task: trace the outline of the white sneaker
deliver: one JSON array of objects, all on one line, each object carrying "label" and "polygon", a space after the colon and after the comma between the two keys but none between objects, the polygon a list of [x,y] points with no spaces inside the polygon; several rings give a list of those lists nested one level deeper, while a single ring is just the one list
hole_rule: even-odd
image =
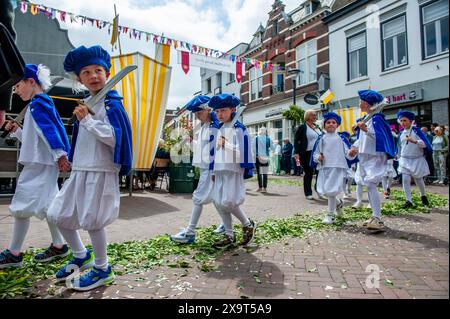
[{"label": "white sneaker", "polygon": [[323,200],[326,199],[327,199],[327,197],[321,194],[318,194],[318,198]]},{"label": "white sneaker", "polygon": [[333,223],[335,219],[334,215],[332,215],[328,213],[325,217],[322,222],[324,224],[331,224]]},{"label": "white sneaker", "polygon": [[226,233],[225,232],[225,228],[223,224],[220,224],[213,232],[213,233],[218,235]]},{"label": "white sneaker", "polygon": [[352,198],[351,194],[344,194],[343,199],[351,199]]},{"label": "white sneaker", "polygon": [[371,205],[369,202],[366,207],[367,209],[371,209]]},{"label": "white sneaker", "polygon": [[357,201],[353,206],[352,204],[352,208],[353,208],[357,209],[362,208],[363,204],[361,201]]},{"label": "white sneaker", "polygon": [[338,199],[338,201],[336,207],[336,216],[342,216],[342,211],[344,204],[342,199]]},{"label": "white sneaker", "polygon": [[306,199],[310,200],[314,200],[314,197],[312,195],[308,195],[307,197],[306,195]]},{"label": "white sneaker", "polygon": [[366,226],[368,230],[379,231],[384,231],[386,228],[384,224],[379,217],[374,217]]}]

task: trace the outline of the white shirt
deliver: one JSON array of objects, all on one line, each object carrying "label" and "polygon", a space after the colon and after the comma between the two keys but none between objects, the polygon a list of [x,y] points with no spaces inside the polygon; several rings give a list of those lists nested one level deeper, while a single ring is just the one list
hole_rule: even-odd
[{"label": "white shirt", "polygon": [[231,123],[225,123],[221,128],[217,136],[217,142],[223,135],[226,140],[224,148],[216,146],[216,149],[214,163],[214,171],[227,171],[243,173],[244,169],[240,165],[241,161],[241,153],[243,156],[244,145],[240,145],[243,143],[243,131],[231,126]]},{"label": "white shirt", "polygon": [[19,158],[19,163],[23,165],[34,163],[46,165],[57,165],[58,158],[68,154],[62,149],[52,150],[47,140],[31,114],[30,105],[29,105],[25,115],[23,129],[18,128],[15,133],[11,133],[11,137],[15,137],[22,142]]},{"label": "white shirt", "polygon": [[320,130],[316,129],[312,129],[308,124],[306,124],[307,128],[306,135],[308,142],[307,148],[306,151],[312,151],[314,147],[314,145],[316,141],[320,135],[321,134]]},{"label": "white shirt", "polygon": [[[424,153],[423,149],[427,147],[426,146],[425,144],[417,135],[412,129],[406,129],[401,133],[400,140],[400,148],[399,153],[401,157],[410,158],[414,158],[423,157]],[[417,144],[412,143],[407,141],[407,136],[410,136],[414,139],[418,141]]]},{"label": "white shirt", "polygon": [[443,136],[435,136],[432,142],[432,147],[434,151],[439,151],[443,149],[444,140]]},{"label": "white shirt", "polygon": [[276,146],[275,144],[274,153],[273,151],[274,155],[281,155],[281,147],[278,143]]},{"label": "white shirt", "polygon": [[79,130],[73,157],[72,170],[83,171],[110,172],[118,172],[121,166],[114,163],[114,156],[115,140],[114,129],[110,124],[107,115],[103,99],[94,106],[95,117],[89,114],[79,122]]},{"label": "white shirt", "polygon": [[[216,142],[217,134],[218,130],[210,127],[210,122],[208,122],[203,124],[198,135],[195,138],[193,142],[193,165],[202,169],[209,169],[210,162],[213,160],[212,156],[210,155],[211,149],[216,146]],[[212,142],[209,141],[212,134],[213,138]]]},{"label": "white shirt", "polygon": [[[313,155],[314,161],[318,163],[320,168],[326,167],[341,168],[348,169],[346,158],[351,159],[355,157],[349,157],[348,154],[349,149],[347,145],[343,142],[341,137],[339,136],[337,132],[332,133],[325,133],[322,137]],[[318,156],[323,152],[324,160],[322,164],[318,160]]]},{"label": "white shirt", "polygon": [[367,132],[360,130],[359,136],[358,140],[354,143],[354,146],[359,149],[358,150],[360,154],[377,155],[381,155],[385,153],[381,152],[377,152],[376,149],[376,136],[375,131],[372,120],[371,118],[366,124],[367,126]]}]

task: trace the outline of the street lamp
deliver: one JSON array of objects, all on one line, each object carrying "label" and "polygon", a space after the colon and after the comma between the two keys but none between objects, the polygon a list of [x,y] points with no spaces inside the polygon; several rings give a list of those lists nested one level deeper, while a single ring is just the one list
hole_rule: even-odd
[{"label": "street lamp", "polygon": [[294,68],[292,68],[288,70],[289,75],[290,74],[294,74],[295,75],[292,79],[293,85],[293,105],[296,105],[296,79],[301,71],[301,70]]}]

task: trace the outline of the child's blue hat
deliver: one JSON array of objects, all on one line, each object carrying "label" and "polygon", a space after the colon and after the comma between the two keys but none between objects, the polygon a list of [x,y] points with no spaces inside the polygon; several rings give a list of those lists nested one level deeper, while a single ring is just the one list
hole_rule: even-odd
[{"label": "child's blue hat", "polygon": [[64,62],[64,70],[67,72],[72,72],[78,75],[83,67],[90,65],[101,65],[108,73],[111,66],[110,57],[109,53],[99,45],[88,48],[81,46],[72,50],[66,55]]},{"label": "child's blue hat", "polygon": [[215,110],[225,108],[233,108],[239,106],[240,102],[239,98],[233,95],[224,93],[212,97],[209,103],[209,106]]},{"label": "child's blue hat", "polygon": [[36,83],[40,84],[37,73],[38,71],[38,66],[34,64],[26,64],[24,69],[24,73],[23,80],[30,78],[34,79],[36,82]]},{"label": "child's blue hat", "polygon": [[337,122],[338,126],[341,124],[341,117],[337,114],[333,112],[329,112],[323,115],[324,120],[323,121],[324,125],[329,119],[333,119]]},{"label": "child's blue hat", "polygon": [[381,94],[376,91],[372,90],[359,90],[358,93],[361,100],[365,101],[372,106],[375,104],[380,103],[384,98]]},{"label": "child's blue hat", "polygon": [[405,110],[400,110],[397,114],[397,118],[400,119],[404,117],[409,119],[410,121],[414,121],[415,117],[415,114],[413,112]]},{"label": "child's blue hat", "polygon": [[186,106],[186,110],[190,111],[194,113],[208,108],[208,102],[209,102],[211,98],[207,96],[201,95],[194,97],[191,101],[190,100]]}]

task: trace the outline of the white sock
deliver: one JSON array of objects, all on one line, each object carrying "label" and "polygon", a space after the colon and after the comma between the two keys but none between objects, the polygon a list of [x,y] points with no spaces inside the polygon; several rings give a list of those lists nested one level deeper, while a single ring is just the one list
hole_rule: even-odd
[{"label": "white sock", "polygon": [[95,267],[106,271],[108,266],[107,251],[107,244],[106,233],[104,228],[92,231],[88,231],[90,236],[93,249],[95,257],[94,262]]},{"label": "white sock", "polygon": [[187,227],[187,232],[191,234],[195,234],[195,230],[198,224],[198,222],[202,212],[203,205],[198,205],[194,204],[194,206],[192,210],[191,216],[188,228]]},{"label": "white sock", "polygon": [[386,193],[389,186],[388,185],[388,177],[386,176],[385,175],[382,179],[382,183],[383,191]]},{"label": "white sock", "polygon": [[52,240],[52,244],[55,246],[60,246],[64,245],[64,241],[63,237],[58,228],[55,224],[52,223],[47,220],[47,223],[51,234]]},{"label": "white sock", "polygon": [[419,190],[421,194],[421,196],[426,196],[425,185],[423,178],[414,178],[415,183],[419,188]]},{"label": "white sock", "polygon": [[333,216],[336,208],[336,200],[337,202],[336,196],[328,196],[328,214]]},{"label": "white sock", "polygon": [[356,196],[357,202],[362,202],[363,200],[363,185],[361,184],[357,184],[356,187]]},{"label": "white sock", "polygon": [[73,256],[76,258],[82,258],[86,257],[86,248],[82,242],[78,232],[77,230],[66,229],[64,228],[59,228],[60,231],[64,238],[68,244],[72,251]]},{"label": "white sock", "polygon": [[374,183],[367,183],[366,186],[368,191],[370,206],[371,204],[372,212],[374,217],[381,218],[381,201],[380,196],[377,190],[377,185]]},{"label": "white sock", "polygon": [[230,213],[236,217],[241,223],[244,227],[250,226],[251,224],[248,218],[239,206],[229,209]]},{"label": "white sock", "polygon": [[411,195],[411,176],[407,174],[403,174],[402,176],[402,180],[403,188],[405,195],[407,201],[412,202]]},{"label": "white sock", "polygon": [[390,188],[392,184],[393,177],[392,176],[388,176],[387,179],[387,187]]},{"label": "white sock", "polygon": [[348,195],[351,194],[351,185],[352,181],[349,177],[349,179],[347,179],[346,186],[347,193]]},{"label": "white sock", "polygon": [[27,233],[30,225],[30,218],[14,218],[14,221],[13,232],[9,249],[12,253],[16,255],[20,253]]},{"label": "white sock", "polygon": [[223,223],[225,229],[225,233],[233,238],[234,238],[234,234],[232,226],[232,218],[231,213],[222,207],[216,205],[216,207],[222,219],[222,223]]}]

